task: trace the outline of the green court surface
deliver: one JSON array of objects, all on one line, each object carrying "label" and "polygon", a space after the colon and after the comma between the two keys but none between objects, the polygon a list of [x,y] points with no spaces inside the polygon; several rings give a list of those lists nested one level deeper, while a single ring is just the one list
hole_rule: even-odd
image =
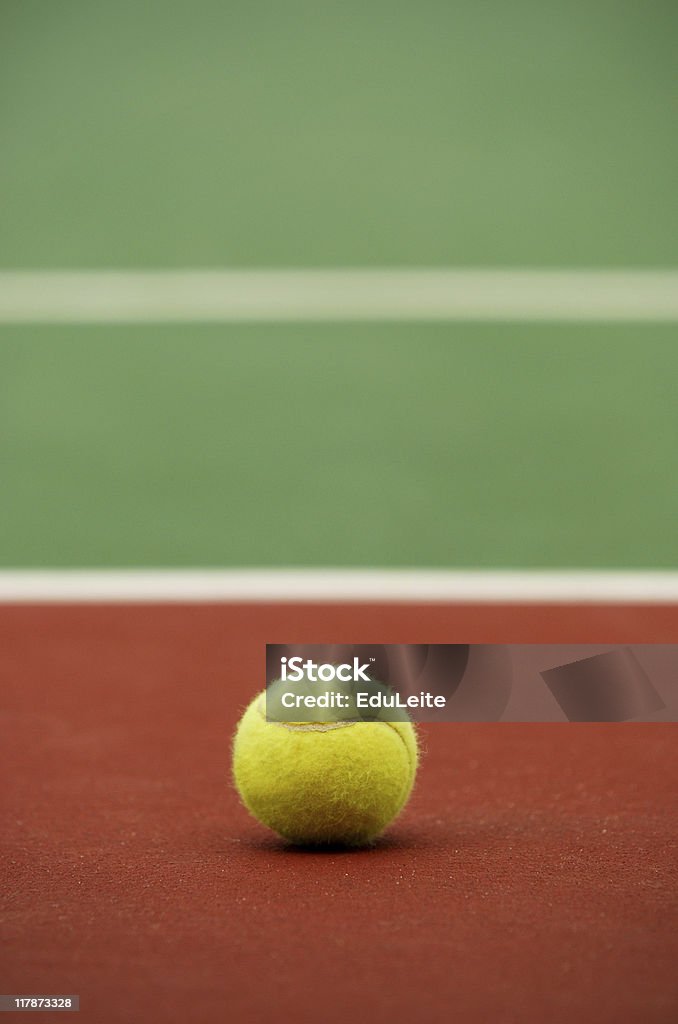
[{"label": "green court surface", "polygon": [[3,198],[0,267],[436,264],[669,266],[678,262],[678,212],[675,201],[676,170],[675,45],[678,14],[673,0],[572,0],[568,3],[521,0],[392,2],[305,0],[147,0],[62,0],[4,0],[0,17],[1,132],[0,193]]},{"label": "green court surface", "polygon": [[[674,103],[676,6],[664,0],[545,3],[534,0],[401,3],[247,2],[4,0],[0,17],[0,193],[3,197],[0,268],[400,267],[669,268],[678,265],[677,136]],[[3,567],[320,565],[486,567],[671,567],[678,566],[675,384],[678,362],[675,325],[459,324],[15,326],[0,324],[0,563]]]},{"label": "green court surface", "polygon": [[0,560],[5,566],[200,565],[645,566],[678,565],[676,452],[678,351],[674,327],[398,325],[4,328],[0,330],[1,453],[3,490]]}]

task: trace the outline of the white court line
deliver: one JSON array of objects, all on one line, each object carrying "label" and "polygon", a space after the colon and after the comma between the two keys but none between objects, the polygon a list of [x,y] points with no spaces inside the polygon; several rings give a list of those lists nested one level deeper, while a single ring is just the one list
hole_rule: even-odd
[{"label": "white court line", "polygon": [[400,570],[316,568],[312,569],[157,570],[0,570],[0,603],[139,602],[340,602],[531,603],[535,602],[672,604],[678,603],[678,571],[504,571]]},{"label": "white court line", "polygon": [[410,321],[672,322],[678,320],[678,269],[650,270],[550,270],[445,268],[350,268],[342,269],[161,270],[131,271],[0,271],[0,323],[103,324],[128,323]]}]

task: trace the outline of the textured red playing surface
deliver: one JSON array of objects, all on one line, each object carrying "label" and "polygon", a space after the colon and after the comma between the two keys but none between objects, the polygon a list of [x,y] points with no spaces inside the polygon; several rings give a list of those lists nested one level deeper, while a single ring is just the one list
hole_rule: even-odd
[{"label": "textured red playing surface", "polygon": [[1,882],[6,950],[0,962],[0,991],[79,994],[85,1021],[323,1021],[568,1022],[578,1017],[590,1024],[673,1021],[678,1003],[675,963],[678,955],[678,725],[438,725],[421,728],[425,753],[415,796],[402,818],[373,851],[310,853],[289,849],[246,816],[228,782],[230,735],[243,706],[262,683],[265,642],[293,640],[377,642],[678,642],[678,609],[470,608],[238,606],[0,608],[4,795]]}]

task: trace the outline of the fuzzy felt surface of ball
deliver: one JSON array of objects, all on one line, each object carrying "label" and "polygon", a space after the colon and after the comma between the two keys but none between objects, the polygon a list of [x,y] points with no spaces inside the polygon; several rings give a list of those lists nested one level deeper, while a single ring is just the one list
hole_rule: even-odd
[{"label": "fuzzy felt surface of ball", "polygon": [[299,845],[340,845],[359,846],[369,844],[388,826],[404,807],[412,790],[418,765],[418,744],[415,730],[410,721],[318,721],[294,723],[266,720],[266,696],[263,692],[253,700],[240,720],[233,744],[233,777],[242,801],[255,818],[292,843]]}]

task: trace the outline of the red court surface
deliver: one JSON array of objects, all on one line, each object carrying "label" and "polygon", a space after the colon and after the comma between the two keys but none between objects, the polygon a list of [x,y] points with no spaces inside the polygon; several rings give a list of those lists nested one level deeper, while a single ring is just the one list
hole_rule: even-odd
[{"label": "red court surface", "polygon": [[229,742],[241,709],[262,685],[265,642],[678,642],[678,608],[222,605],[0,607],[0,678],[2,682],[2,952],[0,992],[81,995],[81,1019],[99,1022],[372,1022],[585,1022],[591,1024],[672,1022],[678,1019],[678,724],[438,724],[420,728],[424,757],[415,793],[405,813],[373,850],[310,852],[289,848],[246,815],[229,783]]}]

